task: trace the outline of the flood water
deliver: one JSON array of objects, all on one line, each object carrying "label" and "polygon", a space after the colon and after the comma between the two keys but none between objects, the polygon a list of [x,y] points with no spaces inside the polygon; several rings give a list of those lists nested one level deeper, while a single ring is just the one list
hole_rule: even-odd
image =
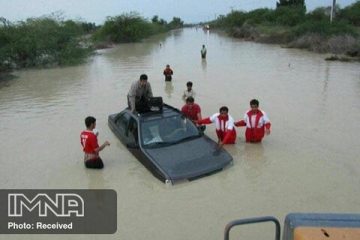
[{"label": "flood water", "polygon": [[[101,50],[85,64],[73,67],[16,71],[12,79],[0,81],[0,188],[5,189],[88,189],[116,189],[118,200],[118,231],[112,235],[0,235],[0,239],[113,239],[140,240],[145,239],[170,240],[199,239],[216,240],[223,239],[224,226],[231,220],[249,217],[271,215],[277,217],[282,223],[286,214],[290,212],[317,212],[360,213],[360,123],[360,63],[324,62],[325,56],[295,49],[286,49],[276,45],[267,45],[233,39],[220,34],[193,29],[185,29],[152,38],[143,43],[123,44],[111,49]],[[158,180],[124,147],[107,126],[107,116],[123,109],[126,105],[126,95],[130,86],[143,73],[147,73],[155,96],[162,96],[165,102],[178,107],[183,105],[181,97],[187,81],[192,81],[204,117],[216,113],[221,105],[229,106],[231,115],[237,120],[242,118],[252,98],[260,99],[260,108],[266,111],[272,123],[272,133],[260,144],[245,144],[244,139],[244,128],[237,128],[238,137],[236,145],[224,146],[234,158],[234,165],[222,172],[194,181],[168,186]],[[106,166],[102,171],[85,170],[79,136],[84,127],[84,118],[89,115],[96,116],[100,144],[107,139],[112,145],[100,153]],[[234,229],[231,233],[231,238],[258,239],[273,239],[273,226],[269,224]],[[165,84],[162,73],[167,63],[174,69],[173,82]],[[206,62],[200,59],[201,44],[207,45],[208,53]],[[208,126],[206,133],[216,141],[214,126]]]}]

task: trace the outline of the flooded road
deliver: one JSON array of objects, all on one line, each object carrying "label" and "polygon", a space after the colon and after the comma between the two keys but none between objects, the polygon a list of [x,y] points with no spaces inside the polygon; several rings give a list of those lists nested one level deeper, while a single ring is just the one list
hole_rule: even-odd
[{"label": "flooded road", "polygon": [[[111,49],[101,50],[85,65],[62,68],[19,71],[14,73],[16,78],[0,82],[0,162],[0,188],[5,189],[27,188],[64,189],[116,189],[118,200],[118,228],[115,235],[0,235],[0,239],[113,239],[141,240],[146,239],[168,240],[201,239],[216,240],[223,239],[224,226],[231,220],[256,216],[274,215],[282,222],[288,212],[325,212],[360,213],[360,124],[360,63],[325,62],[323,55],[292,49],[284,49],[277,45],[265,45],[229,38],[221,34],[192,29],[185,29],[150,39],[144,43],[124,44]],[[242,118],[252,98],[259,99],[261,109],[267,112],[272,124],[272,133],[260,144],[245,144],[244,139],[244,128],[237,128],[237,144],[225,147],[234,157],[234,165],[226,170],[211,176],[173,186],[166,186],[155,178],[128,151],[113,134],[107,126],[107,116],[123,109],[126,105],[126,95],[132,82],[139,78],[141,73],[147,73],[155,96],[163,96],[165,102],[178,107],[183,105],[181,97],[187,81],[192,81],[197,95],[196,100],[202,108],[203,117],[213,114],[223,105],[227,105],[232,116],[237,120]],[[79,138],[80,131],[84,128],[84,118],[89,115],[96,116],[100,143],[108,139],[112,144],[101,153],[106,167],[100,171],[93,171],[84,168]],[[273,225],[257,227],[252,226],[233,230],[230,237],[243,237],[247,239],[273,239]],[[165,85],[162,72],[167,63],[174,69],[173,81]],[[208,51],[206,62],[200,59],[200,50],[203,43]],[[215,140],[214,126],[210,125],[205,132]]]}]

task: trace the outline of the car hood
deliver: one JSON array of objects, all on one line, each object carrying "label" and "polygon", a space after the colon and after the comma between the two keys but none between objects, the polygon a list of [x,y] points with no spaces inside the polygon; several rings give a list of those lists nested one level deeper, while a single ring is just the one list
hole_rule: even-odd
[{"label": "car hood", "polygon": [[203,175],[209,174],[217,170],[220,170],[230,163],[232,162],[232,157],[225,149],[217,149],[217,144],[206,136],[198,138],[172,145],[158,148],[154,148],[144,149],[144,151],[169,177],[173,180],[189,179],[199,177]]}]

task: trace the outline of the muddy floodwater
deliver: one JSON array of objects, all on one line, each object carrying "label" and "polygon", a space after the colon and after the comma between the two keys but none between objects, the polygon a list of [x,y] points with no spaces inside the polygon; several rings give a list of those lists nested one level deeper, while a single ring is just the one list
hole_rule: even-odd
[{"label": "muddy floodwater", "polygon": [[[216,240],[223,239],[224,226],[231,220],[249,217],[271,215],[277,217],[281,223],[288,212],[315,212],[360,213],[360,63],[326,62],[323,55],[300,50],[283,48],[277,45],[266,45],[229,38],[220,33],[208,32],[196,28],[175,31],[155,37],[141,43],[123,44],[111,49],[101,50],[86,63],[78,66],[48,69],[36,69],[13,72],[13,77],[0,81],[0,189],[114,189],[117,193],[117,233],[108,235],[0,235],[0,239],[80,239],[173,240],[198,239]],[[219,107],[226,105],[235,120],[241,119],[248,108],[250,99],[257,98],[260,102],[260,108],[266,111],[272,123],[272,132],[259,144],[246,144],[244,140],[244,128],[237,128],[237,143],[225,147],[233,157],[235,165],[216,174],[193,181],[171,186],[167,186],[155,178],[120,142],[110,130],[107,124],[108,115],[122,110],[126,105],[126,95],[132,82],[138,79],[141,73],[147,73],[155,96],[162,96],[166,103],[179,107],[183,105],[181,97],[187,81],[192,81],[197,95],[195,100],[202,108],[202,115],[206,117],[218,111]],[[84,128],[84,118],[89,115],[96,116],[100,143],[108,139],[112,145],[101,152],[106,167],[100,171],[85,169],[79,135]],[[231,238],[258,239],[273,239],[273,227],[270,223],[257,226],[237,228],[231,232]],[[165,83],[162,73],[167,63],[174,71],[172,83]],[[216,141],[214,126],[209,125],[205,133]],[[207,48],[207,60],[202,60],[199,53],[203,43]]]}]

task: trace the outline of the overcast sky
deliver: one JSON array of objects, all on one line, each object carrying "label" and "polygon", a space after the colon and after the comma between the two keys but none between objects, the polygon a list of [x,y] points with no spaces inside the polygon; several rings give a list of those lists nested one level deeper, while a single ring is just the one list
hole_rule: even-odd
[{"label": "overcast sky", "polygon": [[[38,17],[50,14],[54,12],[62,12],[65,19],[82,20],[98,24],[102,24],[105,20],[107,16],[115,16],[134,11],[138,12],[142,16],[149,19],[153,16],[157,15],[169,22],[174,16],[179,17],[186,23],[193,23],[211,20],[221,14],[225,15],[232,10],[239,10],[250,11],[257,8],[275,8],[276,4],[276,0],[0,0],[0,17],[4,17],[12,22],[15,21],[25,20],[30,17]],[[330,6],[333,0],[305,0],[308,11],[320,6]],[[358,0],[336,0],[336,3],[342,8],[355,2]]]}]

